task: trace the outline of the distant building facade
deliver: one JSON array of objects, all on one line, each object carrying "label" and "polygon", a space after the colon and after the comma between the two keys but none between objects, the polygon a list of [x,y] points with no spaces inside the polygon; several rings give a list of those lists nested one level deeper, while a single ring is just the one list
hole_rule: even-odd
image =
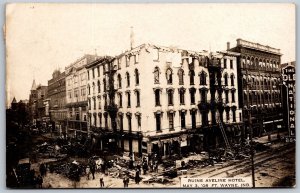
[{"label": "distant building facade", "polygon": [[243,109],[243,116],[246,127],[245,133],[251,134],[249,125],[252,125],[253,133],[254,136],[260,136],[268,134],[278,129],[282,124],[283,119],[280,88],[281,78],[280,66],[281,60],[281,56],[280,49],[270,47],[240,39],[237,39],[237,43],[236,47],[227,49],[241,54],[238,58],[238,75],[239,79],[238,83],[239,85],[238,89],[239,93],[240,105]]},{"label": "distant building facade", "polygon": [[95,60],[98,57],[94,55],[85,55],[79,59],[65,68],[66,80],[66,108],[68,109],[67,118],[67,131],[68,135],[74,136],[79,135],[83,135],[87,136],[88,134],[87,109],[88,107],[86,90],[87,88],[87,73],[85,67],[86,65]]},{"label": "distant building facade", "polygon": [[10,120],[15,122],[19,124],[20,127],[22,127],[26,125],[30,122],[30,115],[29,100],[20,100],[18,103],[17,101],[15,97],[14,97],[11,103],[11,105],[9,109],[7,109],[7,118]]},{"label": "distant building facade", "polygon": [[58,132],[61,133],[66,133],[66,122],[68,110],[66,107],[66,79],[65,72],[60,72],[59,70],[55,70],[52,75],[52,80],[51,78],[48,82],[48,96],[50,104],[49,105],[50,115],[51,123],[52,121],[54,127],[53,129]]},{"label": "distant building facade", "polygon": [[46,87],[48,86],[38,85],[36,89],[37,97],[36,108],[37,106],[37,117],[36,122],[38,127],[45,127],[49,126],[50,122],[49,109],[49,100],[47,99],[48,87]]},{"label": "distant building facade", "polygon": [[37,96],[38,98],[37,92],[37,88],[35,80],[33,80],[32,86],[30,91],[29,100],[30,117],[31,123],[34,125],[36,125],[36,120],[38,116],[37,105]]}]

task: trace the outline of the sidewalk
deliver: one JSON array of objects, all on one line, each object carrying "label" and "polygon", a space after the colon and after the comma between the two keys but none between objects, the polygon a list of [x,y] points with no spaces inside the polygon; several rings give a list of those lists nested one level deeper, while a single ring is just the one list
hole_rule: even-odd
[{"label": "sidewalk", "polygon": [[[258,138],[258,137],[253,138],[253,141],[256,142],[264,144],[276,141],[278,140],[277,135],[277,131],[276,133],[272,133],[270,136],[270,141],[268,135],[263,136]],[[288,133],[286,132],[280,132],[279,135],[280,133],[280,138],[284,138],[282,137],[287,136]]]}]

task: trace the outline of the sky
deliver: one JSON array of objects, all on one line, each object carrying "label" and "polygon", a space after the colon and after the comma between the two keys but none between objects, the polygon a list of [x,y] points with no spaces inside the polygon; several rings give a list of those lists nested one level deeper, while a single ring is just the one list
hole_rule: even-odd
[{"label": "sky", "polygon": [[236,46],[236,39],[240,38],[265,45],[280,49],[282,54],[282,63],[295,61],[296,49],[295,5],[291,4],[198,4],[28,4],[11,4],[7,6],[6,11],[5,39],[6,43],[6,102],[7,106],[15,96],[17,100],[28,99],[33,79],[39,84],[46,85],[54,70],[59,68],[63,71],[67,66],[85,54],[110,55],[117,55],[130,48],[130,27],[133,26],[135,46],[145,43],[150,43],[165,46],[175,46],[179,48],[199,51],[206,50],[217,51],[226,49],[226,43],[230,42],[231,47]]}]

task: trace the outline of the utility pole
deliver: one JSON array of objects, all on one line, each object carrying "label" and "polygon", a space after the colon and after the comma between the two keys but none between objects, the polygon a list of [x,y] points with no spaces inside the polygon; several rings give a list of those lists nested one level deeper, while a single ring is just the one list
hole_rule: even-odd
[{"label": "utility pole", "polygon": [[[253,135],[252,120],[251,111],[249,103],[249,84],[247,81],[246,86],[247,84],[246,90],[247,88],[247,103],[248,119],[248,125],[250,132],[250,145],[251,159],[251,163],[252,179],[252,185],[254,189],[255,187],[255,174],[254,169],[255,171],[254,164],[254,157],[253,140]],[[248,69],[246,72],[246,77],[248,77]]]}]

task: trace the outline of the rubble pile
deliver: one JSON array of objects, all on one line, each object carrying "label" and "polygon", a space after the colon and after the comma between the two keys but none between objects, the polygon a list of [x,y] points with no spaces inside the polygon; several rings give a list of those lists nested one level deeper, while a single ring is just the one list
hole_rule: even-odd
[{"label": "rubble pile", "polygon": [[65,141],[58,139],[54,141],[43,142],[45,143],[40,144],[35,147],[35,151],[38,152],[38,157],[45,158],[63,158],[68,156],[72,156],[87,157],[89,154],[88,148],[84,145],[77,141]]},{"label": "rubble pile", "polygon": [[170,167],[164,170],[162,174],[164,177],[167,177],[171,179],[177,177],[178,176],[177,172],[177,168],[174,166],[172,167]]},{"label": "rubble pile", "polygon": [[143,183],[149,184],[152,183],[156,183],[165,184],[172,183],[173,181],[169,179],[165,178],[167,177],[161,176],[154,176],[152,177],[151,177],[147,179],[143,180]]},{"label": "rubble pile", "polygon": [[253,142],[253,144],[255,151],[259,151],[258,152],[269,150],[270,148],[268,145],[257,142]]},{"label": "rubble pile", "polygon": [[79,163],[76,161],[71,162],[68,160],[66,161],[56,161],[48,163],[48,166],[50,173],[54,173],[61,174],[67,177],[72,180],[78,180],[78,177],[85,175],[85,171],[86,165],[81,163]]}]

